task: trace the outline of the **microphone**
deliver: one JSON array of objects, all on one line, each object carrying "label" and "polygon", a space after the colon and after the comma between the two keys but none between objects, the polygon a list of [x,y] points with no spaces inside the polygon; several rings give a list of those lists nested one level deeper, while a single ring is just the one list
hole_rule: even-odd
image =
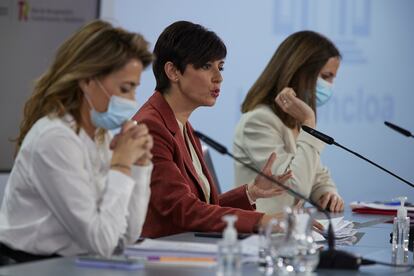
[{"label": "microphone", "polygon": [[414,137],[411,133],[411,132],[398,126],[387,121],[384,121],[384,124],[394,130],[400,133],[405,136],[409,137],[413,137],[414,139]]},{"label": "microphone", "polygon": [[364,160],[382,170],[393,176],[401,181],[414,188],[414,184],[390,171],[389,170],[370,160],[358,153],[336,142],[333,138],[314,129],[310,127],[303,125],[302,128],[304,131],[308,133],[329,145],[335,145],[343,149]]},{"label": "microphone", "polygon": [[345,251],[340,251],[335,249],[335,237],[331,221],[331,217],[329,212],[323,209],[317,204],[310,199],[298,192],[263,173],[260,170],[253,166],[244,162],[240,159],[228,151],[226,147],[220,144],[214,140],[198,131],[194,130],[194,132],[197,137],[223,155],[227,155],[241,164],[246,167],[287,191],[292,195],[309,203],[326,216],[329,222],[328,229],[328,250],[320,252],[320,259],[317,269],[339,269],[358,270],[359,267],[363,259]]}]

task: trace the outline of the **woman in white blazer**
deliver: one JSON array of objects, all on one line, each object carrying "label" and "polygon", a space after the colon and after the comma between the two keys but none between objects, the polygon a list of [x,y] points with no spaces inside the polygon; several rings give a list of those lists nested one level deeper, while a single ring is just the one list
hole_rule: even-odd
[{"label": "woman in white blazer", "polygon": [[[249,91],[242,105],[242,116],[236,128],[233,147],[234,155],[246,162],[258,168],[262,167],[271,152],[276,152],[278,159],[273,166],[273,174],[279,174],[291,170],[294,176],[287,181],[288,185],[328,210],[338,212],[343,210],[344,204],[328,171],[321,163],[320,154],[324,146],[322,142],[300,129],[302,125],[316,128],[316,108],[328,101],[332,94],[332,85],[340,64],[341,57],[340,53],[333,43],[325,37],[315,32],[309,31],[301,31],[291,35],[280,45],[262,73]],[[279,212],[286,206],[291,206],[296,203],[295,199],[287,193],[276,197],[257,200],[256,205],[258,210],[268,213]],[[253,181],[255,173],[235,162],[235,176],[236,186]]]},{"label": "woman in white blazer", "polygon": [[[25,262],[51,257],[90,254],[110,255],[124,244],[132,244],[139,238],[145,218],[150,195],[149,185],[152,169],[151,155],[152,139],[146,126],[129,120],[138,109],[135,99],[135,91],[140,82],[141,72],[152,62],[152,55],[148,48],[148,44],[140,34],[127,32],[99,19],[86,25],[61,45],[51,66],[37,81],[33,93],[26,103],[17,144],[17,156],[7,184],[0,212],[0,256],[15,262]],[[109,130],[122,128],[122,132],[113,139]]]}]

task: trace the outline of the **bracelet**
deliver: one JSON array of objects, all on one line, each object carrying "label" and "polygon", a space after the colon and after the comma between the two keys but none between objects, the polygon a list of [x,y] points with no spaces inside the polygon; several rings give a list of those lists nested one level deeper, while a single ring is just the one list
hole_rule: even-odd
[{"label": "bracelet", "polygon": [[126,165],[121,163],[113,163],[115,164],[111,164],[111,168],[117,167],[119,168],[123,168],[129,170],[131,170],[131,166]]}]

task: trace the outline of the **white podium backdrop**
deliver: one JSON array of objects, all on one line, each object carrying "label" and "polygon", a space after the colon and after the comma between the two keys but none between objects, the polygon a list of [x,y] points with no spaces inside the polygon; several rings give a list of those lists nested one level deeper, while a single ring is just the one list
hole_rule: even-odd
[{"label": "white podium backdrop", "polygon": [[[240,105],[247,91],[259,75],[281,41],[293,32],[305,29],[315,30],[331,38],[340,49],[344,57],[335,85],[335,93],[331,101],[321,109],[318,115],[318,129],[334,137],[336,141],[372,159],[405,178],[414,181],[414,139],[406,138],[384,126],[383,121],[388,120],[414,131],[413,110],[414,95],[411,84],[414,60],[414,34],[411,29],[414,24],[414,2],[409,0],[390,1],[382,0],[319,0],[315,1],[297,0],[264,0],[258,1],[236,0],[217,0],[203,1],[181,0],[172,1],[166,0],[127,0],[107,1],[102,2],[102,17],[131,30],[142,33],[153,46],[158,36],[166,26],[177,20],[187,20],[199,23],[216,32],[224,41],[228,48],[221,95],[213,108],[202,108],[193,113],[190,120],[195,128],[218,140],[231,149],[234,129],[240,115]],[[329,167],[341,193],[347,201],[358,200],[389,199],[405,194],[414,202],[414,190],[378,169],[340,149],[333,146],[326,146],[321,159]],[[220,183],[224,191],[233,188],[233,160],[213,152],[213,158]],[[155,84],[152,72],[149,68],[142,76],[142,85],[138,88],[137,97],[141,105],[152,94]]]}]

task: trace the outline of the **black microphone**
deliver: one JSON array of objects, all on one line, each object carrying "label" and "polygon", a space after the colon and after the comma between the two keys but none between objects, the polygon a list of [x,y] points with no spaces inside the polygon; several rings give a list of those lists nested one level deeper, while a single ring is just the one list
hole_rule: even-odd
[{"label": "black microphone", "polygon": [[194,132],[197,137],[220,153],[229,156],[246,167],[287,191],[292,195],[307,202],[313,206],[327,217],[329,222],[328,229],[328,250],[320,252],[320,259],[317,269],[339,269],[358,270],[363,259],[350,253],[343,251],[335,250],[335,238],[330,213],[322,208],[310,199],[298,192],[263,173],[255,167],[242,161],[242,160],[235,156],[227,150],[227,148],[204,134],[195,130]]},{"label": "black microphone", "polygon": [[384,121],[384,124],[394,130],[400,133],[405,136],[409,137],[413,137],[414,139],[414,137],[411,133],[411,132],[396,125],[387,121]]},{"label": "black microphone", "polygon": [[401,181],[414,188],[414,184],[406,180],[385,168],[374,162],[370,160],[358,153],[336,142],[333,138],[314,129],[310,127],[303,125],[302,128],[304,131],[308,133],[329,145],[333,144],[345,150],[362,159],[393,176]]}]

